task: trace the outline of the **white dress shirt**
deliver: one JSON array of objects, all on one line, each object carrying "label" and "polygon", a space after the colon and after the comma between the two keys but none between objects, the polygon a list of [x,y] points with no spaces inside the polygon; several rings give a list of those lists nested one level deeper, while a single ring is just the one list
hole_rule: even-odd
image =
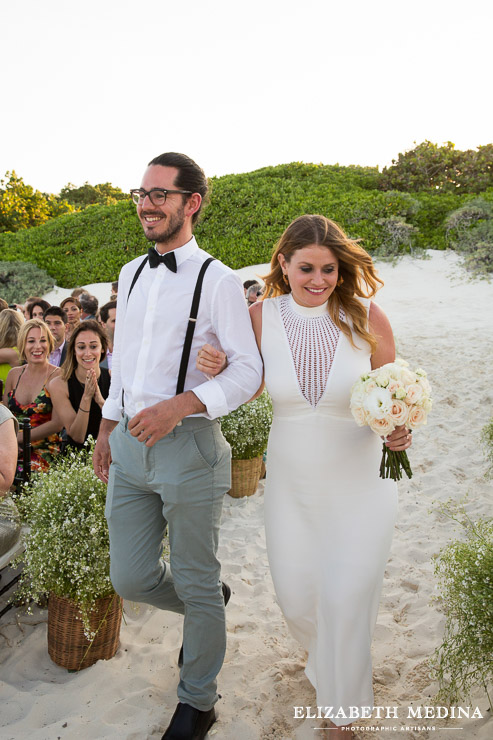
[{"label": "white dress shirt", "polygon": [[[110,391],[102,412],[104,418],[119,421],[122,411],[122,386],[124,390],[124,411],[130,418],[143,409],[175,396],[179,368],[194,290],[201,265],[210,255],[200,249],[194,238],[175,251],[178,272],[173,273],[163,263],[152,269],[146,264],[135,284],[129,299],[128,294],[132,280],[145,256],[140,256],[123,267],[120,273]],[[209,266],[205,274],[184,391],[192,390],[208,410],[202,416],[212,419],[229,413],[254,395],[262,381],[262,365],[245,302],[241,282],[231,269],[215,259]],[[206,342],[226,353],[229,362],[226,368],[217,378],[209,379],[195,366],[198,351]]]}]

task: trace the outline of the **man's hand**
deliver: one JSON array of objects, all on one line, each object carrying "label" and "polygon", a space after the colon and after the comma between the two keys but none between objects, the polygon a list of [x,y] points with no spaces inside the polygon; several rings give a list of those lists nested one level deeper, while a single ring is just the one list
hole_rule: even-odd
[{"label": "man's hand", "polygon": [[109,469],[111,462],[111,453],[109,443],[109,437],[111,432],[117,424],[117,422],[105,419],[102,419],[95,448],[93,455],[93,468],[96,475],[101,481],[107,484],[108,480]]},{"label": "man's hand", "polygon": [[184,417],[191,414],[203,412],[207,409],[191,390],[167,400],[162,401],[139,412],[128,422],[128,429],[132,435],[148,447],[152,447],[158,441],[171,432]]}]

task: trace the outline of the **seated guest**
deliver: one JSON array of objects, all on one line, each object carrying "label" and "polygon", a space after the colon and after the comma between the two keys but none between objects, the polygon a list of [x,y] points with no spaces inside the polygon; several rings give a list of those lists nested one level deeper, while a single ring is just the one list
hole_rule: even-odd
[{"label": "seated guest", "polygon": [[81,316],[81,322],[89,319],[95,319],[98,311],[98,299],[88,293],[84,293],[80,295],[79,299],[81,306],[82,311]]},{"label": "seated guest", "polygon": [[246,294],[247,305],[250,306],[257,301],[262,294],[262,287],[259,283],[255,283],[247,289]]},{"label": "seated guest", "polygon": [[80,323],[82,310],[81,309],[81,305],[78,298],[70,296],[61,301],[60,306],[67,314],[66,335],[66,341],[69,341],[73,331],[78,324]]},{"label": "seated guest", "polygon": [[38,319],[43,320],[43,316],[45,312],[50,306],[48,302],[42,299],[37,299],[31,302],[28,309],[29,319],[37,318]]},{"label": "seated guest", "polygon": [[8,491],[13,482],[15,474],[17,458],[17,444],[18,422],[9,410],[4,406],[0,404],[0,498]]},{"label": "seated guest", "polygon": [[15,310],[7,308],[0,313],[0,381],[5,382],[8,374],[13,367],[18,367],[20,363],[19,357],[19,353],[17,349],[18,333],[24,321],[21,314]]},{"label": "seated guest", "polygon": [[243,282],[243,290],[244,288],[245,299],[247,296],[247,292],[250,287],[257,284],[257,280],[250,279]]},{"label": "seated guest", "polygon": [[116,319],[116,301],[111,301],[101,306],[99,320],[105,332],[108,344],[106,358],[101,363],[101,367],[109,369],[111,372],[115,325]]},{"label": "seated guest", "polygon": [[117,300],[118,290],[118,279],[117,281],[113,281],[111,284],[111,290],[110,301],[115,301]]},{"label": "seated guest", "polygon": [[26,299],[23,307],[22,308],[23,313],[26,320],[26,321],[32,318],[29,313],[31,303],[43,300],[41,297],[37,296],[31,296]]},{"label": "seated guest", "polygon": [[66,326],[68,321],[66,312],[58,306],[52,306],[46,310],[43,319],[47,325],[54,339],[54,348],[49,357],[50,364],[60,367],[63,363],[65,359],[67,349],[66,332]]},{"label": "seated guest", "polygon": [[2,298],[0,296],[0,312],[9,307],[8,303]]},{"label": "seated guest", "polygon": [[97,438],[101,420],[101,410],[109,391],[110,377],[108,370],[100,367],[100,361],[104,359],[107,346],[105,333],[96,320],[87,320],[79,324],[74,330],[67,351],[67,356],[60,375],[54,378],[49,387],[56,413],[65,428],[69,447],[81,448],[89,435]]},{"label": "seated guest", "polygon": [[85,288],[79,287],[77,287],[71,292],[71,296],[79,299],[81,294],[85,293],[89,293],[88,292]]},{"label": "seated guest", "polygon": [[[24,418],[29,418],[31,426],[31,465],[34,470],[45,472],[60,450],[60,440],[59,435],[62,425],[52,412],[52,401],[47,388],[48,381],[61,371],[49,363],[48,358],[54,346],[54,340],[46,324],[38,319],[31,319],[23,324],[18,335],[18,346],[21,359],[25,364],[21,367],[13,368],[7,376],[3,401],[17,419],[20,425]],[[18,442],[22,444],[22,431],[18,432]]]}]

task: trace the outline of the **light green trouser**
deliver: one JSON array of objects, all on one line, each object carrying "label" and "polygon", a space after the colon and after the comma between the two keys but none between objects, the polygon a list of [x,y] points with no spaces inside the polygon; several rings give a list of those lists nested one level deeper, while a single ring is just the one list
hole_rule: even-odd
[{"label": "light green trouser", "polygon": [[[178,689],[179,700],[203,711],[209,710],[217,700],[217,675],[223,663],[226,643],[225,616],[220,577],[220,564],[216,557],[223,496],[230,489],[230,450],[221,433],[219,421],[210,421],[202,417],[188,417],[168,435],[150,448],[135,439],[127,429],[128,417],[124,416],[110,436],[112,459],[109,478],[106,507],[110,538],[111,580],[117,593],[130,600],[148,603],[162,609],[184,614],[184,658]],[[169,525],[170,565],[162,560],[162,541],[167,523]]]}]

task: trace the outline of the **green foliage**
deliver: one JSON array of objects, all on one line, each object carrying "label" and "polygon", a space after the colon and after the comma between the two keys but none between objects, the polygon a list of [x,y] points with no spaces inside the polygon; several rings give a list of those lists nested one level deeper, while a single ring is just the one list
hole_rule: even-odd
[{"label": "green foliage", "polygon": [[0,232],[15,232],[19,230],[37,226],[52,218],[74,209],[68,203],[51,195],[41,193],[23,182],[22,178],[13,171],[5,173],[8,180],[0,180]]},{"label": "green foliage", "polygon": [[130,198],[130,195],[125,193],[119,188],[114,186],[110,183],[99,184],[92,186],[86,181],[82,186],[78,187],[69,182],[60,192],[59,197],[72,205],[77,209],[81,209],[91,205],[113,205],[119,201]]},{"label": "green foliage", "polygon": [[[234,269],[248,265],[269,262],[275,244],[288,224],[295,218],[306,213],[322,213],[338,222],[352,238],[361,239],[366,250],[381,257],[393,257],[422,248],[446,249],[450,242],[446,225],[447,216],[474,198],[473,194],[427,190],[410,194],[394,188],[387,191],[380,190],[380,176],[376,168],[329,166],[295,163],[268,167],[249,173],[213,178],[210,203],[195,231],[200,246]],[[4,260],[33,261],[53,275],[58,285],[66,287],[93,282],[107,282],[116,279],[122,266],[131,259],[146,252],[147,244],[131,201],[126,198],[113,205],[93,205],[78,212],[56,218],[36,228],[0,235],[0,249]],[[482,193],[483,199],[493,202],[493,188]]]},{"label": "green foliage", "polygon": [[272,400],[265,389],[260,396],[255,400],[242,405],[234,411],[220,419],[222,433],[230,445],[233,459],[252,459],[263,454],[266,448],[270,429],[272,422]]},{"label": "green foliage", "polygon": [[113,590],[109,575],[109,534],[104,514],[106,494],[106,486],[95,475],[92,468],[92,444],[87,451],[69,451],[66,456],[58,459],[47,472],[35,474],[27,491],[15,499],[22,521],[29,527],[24,535],[26,548],[21,558],[25,566],[16,598],[20,596],[27,600],[39,601],[43,595],[52,592],[58,596],[70,599],[80,608],[87,630],[89,612],[97,599],[112,594]]},{"label": "green foliage", "polygon": [[483,197],[471,200],[448,216],[446,220],[446,228],[448,237],[453,248],[463,256],[465,265],[476,277],[488,277],[493,271],[493,201],[488,201]]},{"label": "green foliage", "polygon": [[384,190],[394,189],[410,192],[426,191],[427,190],[454,193],[478,193],[493,186],[493,144],[478,147],[477,150],[457,151],[453,142],[447,142],[441,146],[426,140],[413,149],[404,153],[400,153],[397,160],[393,160],[391,167],[383,169],[379,182],[380,188]]},{"label": "green foliage", "polygon": [[493,479],[493,417],[488,424],[483,427],[481,435],[481,441],[483,445],[485,451],[485,455],[488,463],[488,468],[486,476],[489,480]]},{"label": "green foliage", "polygon": [[27,297],[34,295],[41,296],[53,288],[55,281],[47,272],[32,264],[27,262],[8,262],[0,261],[0,297],[7,301],[7,303],[24,303]]},{"label": "green foliage", "polygon": [[493,520],[481,519],[474,523],[465,512],[464,502],[457,504],[450,502],[440,507],[440,512],[460,524],[466,539],[454,541],[440,551],[435,560],[435,574],[438,579],[440,594],[438,598],[447,614],[443,641],[431,660],[434,676],[439,683],[439,692],[436,698],[437,703],[458,704],[467,700],[472,689],[479,686],[488,692],[488,686],[493,680]]},{"label": "green foliage", "polygon": [[94,282],[108,282],[117,279],[121,267],[127,262],[147,250],[147,243],[133,206],[130,201],[124,200],[113,206],[93,206],[80,212],[54,219],[37,228],[15,234],[0,235],[0,249],[4,259],[35,259],[36,263],[54,277],[58,286],[67,287]]}]

